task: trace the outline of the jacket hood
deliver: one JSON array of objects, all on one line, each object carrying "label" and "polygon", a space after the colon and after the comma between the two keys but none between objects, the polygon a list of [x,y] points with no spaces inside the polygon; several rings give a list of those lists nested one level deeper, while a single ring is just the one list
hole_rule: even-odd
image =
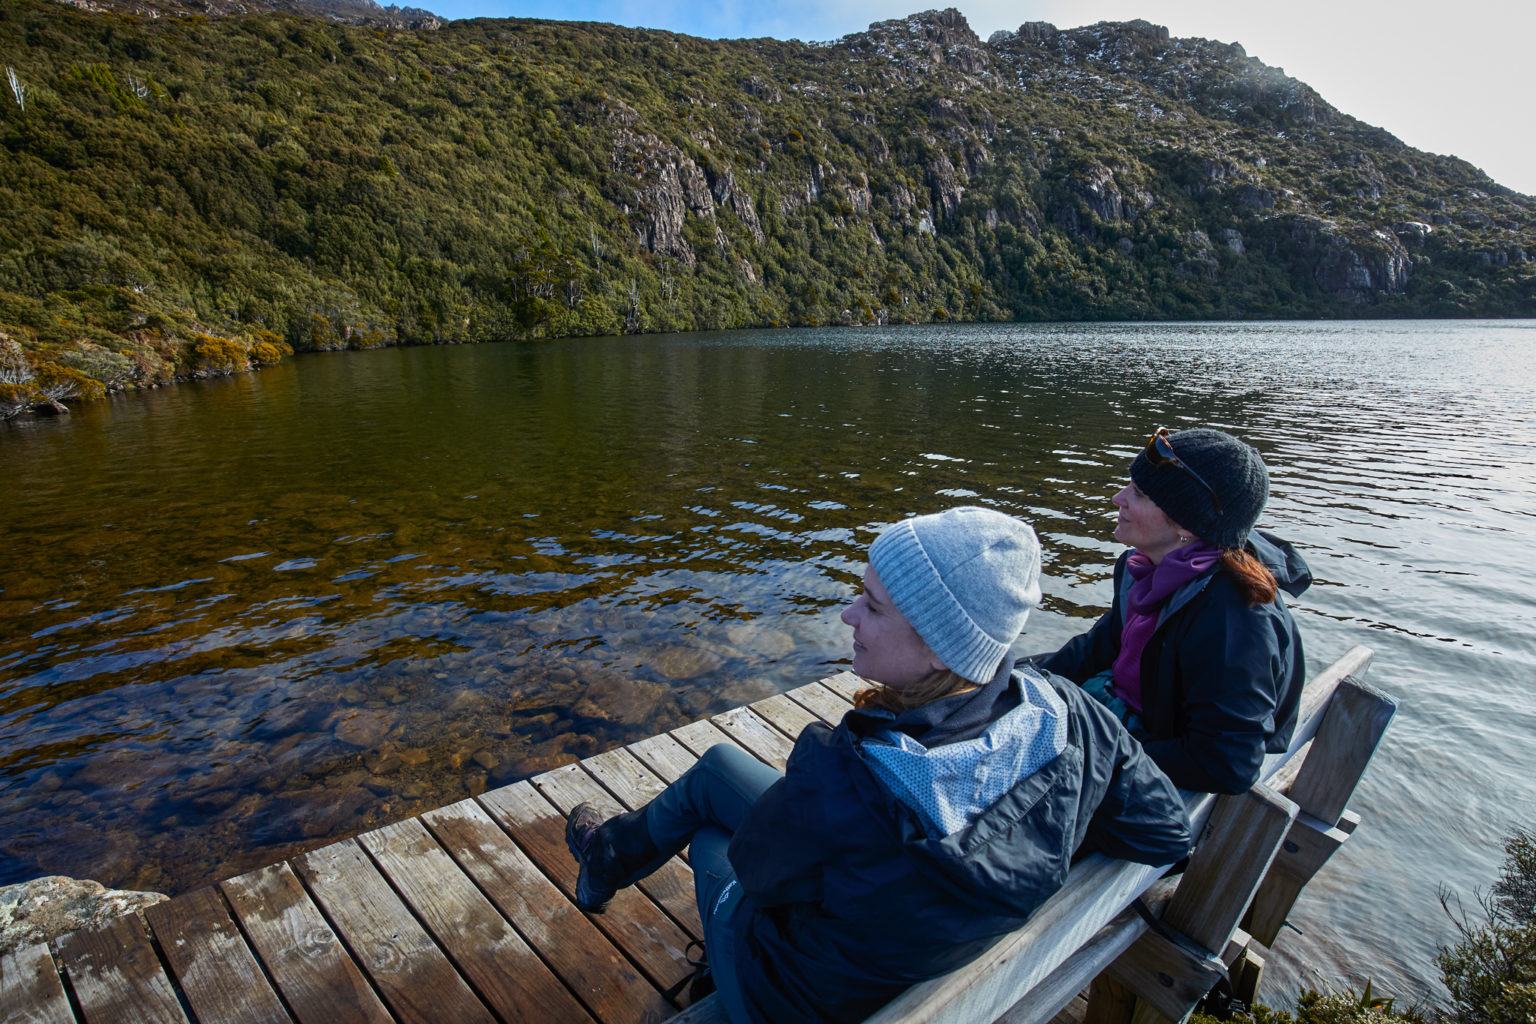
[{"label": "jacket hood", "polygon": [[[905,806],[917,814],[929,836],[939,838],[955,834],[975,821],[1009,790],[1063,752],[1067,737],[1066,705],[1040,672],[1026,665],[1006,680],[1012,707],[986,725],[978,735],[958,739],[940,722],[917,737],[908,731],[890,728],[871,733],[859,749],[867,766]],[[957,708],[963,719],[974,701]]]},{"label": "jacket hood", "polygon": [[1255,530],[1250,534],[1248,547],[1271,572],[1282,590],[1293,597],[1299,596],[1312,584],[1313,578],[1309,567],[1294,546],[1278,537],[1265,531]]}]

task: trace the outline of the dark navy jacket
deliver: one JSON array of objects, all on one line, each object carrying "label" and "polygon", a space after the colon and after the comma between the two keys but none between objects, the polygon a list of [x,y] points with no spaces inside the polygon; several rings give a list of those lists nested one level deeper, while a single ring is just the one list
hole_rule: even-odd
[{"label": "dark navy jacket", "polygon": [[976,737],[1020,701],[1007,660],[988,686],[899,714],[850,711],[836,729],[808,725],[796,743],[783,778],[758,799],[730,843],[729,857],[745,894],[734,915],[735,968],[745,1002],[758,1022],[860,1021],[909,986],[973,960],[999,936],[1018,927],[1062,884],[1078,848],[1155,865],[1174,863],[1189,851],[1189,825],[1180,795],[1112,715],[1065,679],[1046,677],[1066,705],[1067,735],[1063,753],[1011,787],[972,823],[946,837],[930,837],[916,816],[873,775],[860,753],[865,737],[895,727],[930,748]]},{"label": "dark navy jacket", "polygon": [[[1305,673],[1302,644],[1294,622],[1279,593],[1269,605],[1249,606],[1219,566],[1181,588],[1167,600],[1141,659],[1141,728],[1137,733],[1148,754],[1182,789],[1220,793],[1240,793],[1257,781],[1265,753],[1285,750],[1294,730]],[[1037,666],[1080,683],[1110,669],[1119,652],[1128,590],[1133,582],[1125,567],[1128,551],[1116,563],[1113,607],[1093,627],[1051,655],[1035,659]],[[1259,530],[1251,533],[1248,548],[1273,572],[1282,590],[1297,597],[1313,582],[1307,565],[1289,543]]]}]

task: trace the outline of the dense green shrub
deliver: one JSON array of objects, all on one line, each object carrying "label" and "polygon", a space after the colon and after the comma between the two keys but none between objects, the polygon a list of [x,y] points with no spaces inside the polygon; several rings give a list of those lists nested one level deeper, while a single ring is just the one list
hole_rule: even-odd
[{"label": "dense green shrub", "polygon": [[1452,917],[1460,937],[1454,945],[1441,951],[1437,960],[1452,1001],[1448,1018],[1458,1024],[1530,1024],[1536,1020],[1536,832],[1519,828],[1505,842],[1506,859],[1500,875],[1489,893],[1477,896],[1483,919],[1479,924],[1468,917],[1456,896],[1442,891],[1441,900]]}]

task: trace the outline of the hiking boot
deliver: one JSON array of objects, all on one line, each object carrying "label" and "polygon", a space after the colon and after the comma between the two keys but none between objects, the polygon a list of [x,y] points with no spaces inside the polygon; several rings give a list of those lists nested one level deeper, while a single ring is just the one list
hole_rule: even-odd
[{"label": "hiking boot", "polygon": [[646,808],[625,813],[604,821],[592,805],[583,802],[573,809],[568,819],[565,835],[568,847],[579,868],[574,902],[580,909],[593,913],[602,913],[617,891],[648,875],[668,859],[652,842],[646,822]]}]

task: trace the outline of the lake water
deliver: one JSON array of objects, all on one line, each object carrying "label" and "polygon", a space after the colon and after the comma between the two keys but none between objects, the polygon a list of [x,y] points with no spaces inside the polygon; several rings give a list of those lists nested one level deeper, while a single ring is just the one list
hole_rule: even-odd
[{"label": "lake water", "polygon": [[977,326],[706,334],[304,356],[257,374],[111,398],[63,418],[0,428],[0,883],[53,872],[175,893],[844,668],[849,640],[838,618],[880,524],[964,502],[989,504],[1031,520],[1045,545],[1045,604],[1031,618],[1024,648],[1048,650],[1087,626],[1109,601],[1114,490],[1155,426],[1219,425],[1257,444],[1271,465],[1274,495],[1261,523],[1304,549],[1319,582],[1295,604],[1314,671],[1359,643],[1377,650],[1368,679],[1401,699],[1400,712],[1354,803],[1364,824],[1306,894],[1268,967],[1264,998],[1286,1005],[1313,973],[1411,999],[1435,991],[1434,951],[1452,932],[1435,896],[1442,882],[1466,895],[1493,880],[1507,829],[1536,823],[1531,737],[1536,734],[1536,589],[1529,563],[1536,534],[1536,322]]}]

